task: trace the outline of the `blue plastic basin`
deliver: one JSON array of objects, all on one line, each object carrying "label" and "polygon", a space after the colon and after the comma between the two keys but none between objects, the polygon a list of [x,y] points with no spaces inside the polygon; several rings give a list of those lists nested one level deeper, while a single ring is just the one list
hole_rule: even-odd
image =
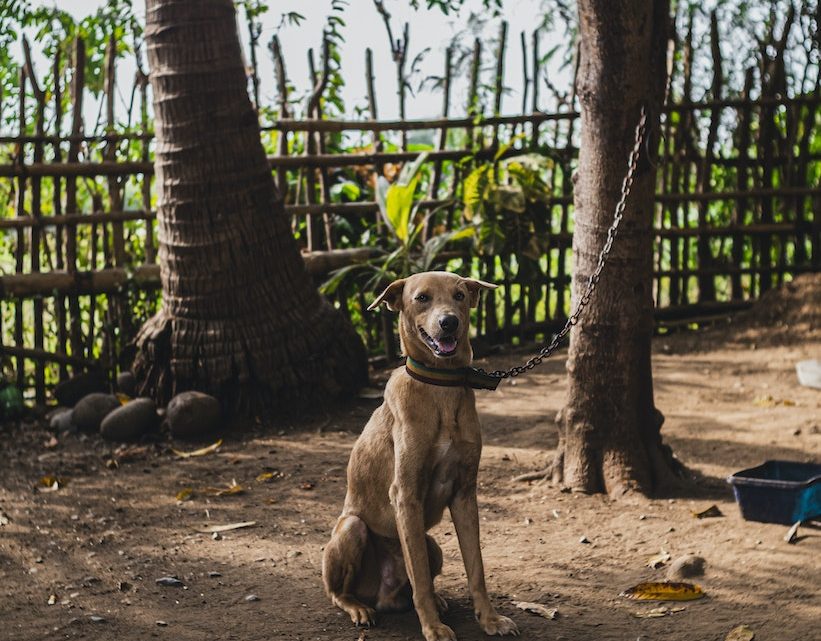
[{"label": "blue plastic basin", "polygon": [[787,524],[803,521],[821,516],[821,464],[771,460],[756,467],[738,472],[727,478],[727,482],[731,484],[743,518],[754,521]]}]

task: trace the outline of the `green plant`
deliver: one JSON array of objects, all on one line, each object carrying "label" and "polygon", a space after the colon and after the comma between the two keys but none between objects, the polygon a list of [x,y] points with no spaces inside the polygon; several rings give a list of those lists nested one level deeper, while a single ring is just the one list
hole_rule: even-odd
[{"label": "green plant", "polygon": [[377,178],[376,197],[380,213],[388,230],[387,247],[376,247],[371,250],[375,254],[366,260],[344,267],[333,272],[321,288],[323,294],[332,295],[341,285],[356,284],[368,290],[376,289],[385,283],[420,272],[435,269],[442,266],[441,253],[449,243],[469,238],[474,234],[473,225],[437,234],[428,239],[423,239],[425,224],[438,210],[432,210],[423,216],[420,211],[420,201],[414,199],[421,179],[421,169],[429,153],[423,152],[411,163],[404,165],[395,183],[389,183],[382,175]]},{"label": "green plant", "polygon": [[552,159],[536,153],[525,154],[498,161],[508,147],[503,147],[493,161],[479,165],[465,178],[463,188],[464,216],[475,228],[474,242],[477,253],[484,256],[512,253],[532,263],[532,267],[538,268],[538,262],[546,248],[549,231],[549,217],[544,214],[551,198],[550,188],[545,179],[546,173],[555,168]]}]

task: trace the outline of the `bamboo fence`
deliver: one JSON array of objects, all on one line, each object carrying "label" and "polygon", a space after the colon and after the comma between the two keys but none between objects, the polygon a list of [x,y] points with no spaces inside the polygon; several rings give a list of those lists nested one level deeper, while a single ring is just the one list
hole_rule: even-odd
[{"label": "bamboo fence", "polygon": [[[152,190],[153,169],[146,74],[139,68],[132,95],[139,99],[139,123],[115,123],[115,42],[108,41],[104,88],[105,122],[87,134],[82,118],[85,89],[83,41],[78,40],[72,54],[72,85],[61,87],[59,52],[52,68],[50,106],[34,72],[27,43],[17,99],[19,133],[0,136],[0,196],[9,202],[0,221],[2,272],[0,279],[0,355],[20,388],[29,391],[38,404],[46,404],[48,387],[77,368],[101,368],[111,374],[128,365],[129,345],[140,325],[158,306],[160,281]],[[450,268],[502,284],[477,312],[477,335],[489,343],[518,342],[544,337],[563,323],[568,308],[572,263],[573,203],[572,174],[576,165],[579,118],[571,95],[560,113],[540,112],[538,39],[532,39],[532,65],[524,70],[525,93],[520,116],[501,116],[506,28],[500,31],[490,116],[477,112],[482,43],[475,41],[467,116],[452,117],[452,51],[445,54],[442,117],[424,120],[379,120],[370,49],[366,57],[370,121],[324,119],[322,98],[327,84],[328,50],[324,45],[319,69],[313,69],[306,119],[291,118],[286,71],[278,41],[272,41],[280,120],[261,129],[262,138],[274,136],[276,153],[268,158],[310,272],[319,282],[335,269],[373,256],[375,248],[349,246],[343,228],[373,229],[376,238],[386,235],[376,201],[334,202],[332,186],[343,179],[360,183],[365,194],[372,179],[419,155],[407,149],[412,132],[433,133],[428,178],[420,209],[435,212],[426,225],[425,236],[460,223],[463,175],[479,163],[535,151],[553,160],[545,176],[550,199],[536,212],[548,230],[537,272],[524,277],[516,251],[509,248],[494,256],[480,256],[464,249],[448,253]],[[683,98],[665,108],[657,176],[654,285],[659,326],[666,329],[705,322],[749,306],[760,294],[799,273],[818,270],[821,259],[821,204],[818,106],[821,92],[787,98],[765,80],[756,88],[750,72],[743,96],[722,97],[719,53],[711,96],[699,101],[691,98],[686,67]],[[393,359],[397,348],[390,317],[364,315],[365,293],[340,290],[335,299],[347,313],[356,315],[368,347]],[[70,94],[70,125],[65,134],[61,93]],[[361,151],[341,151],[340,140],[362,140]],[[685,57],[692,54],[691,38],[684,38]],[[516,144],[500,153],[501,145],[513,140]]]}]

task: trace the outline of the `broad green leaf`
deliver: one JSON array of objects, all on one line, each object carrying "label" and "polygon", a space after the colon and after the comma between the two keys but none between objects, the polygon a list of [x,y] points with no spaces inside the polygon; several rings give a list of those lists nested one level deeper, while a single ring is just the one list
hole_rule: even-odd
[{"label": "broad green leaf", "polygon": [[386,196],[386,218],[395,234],[402,244],[407,244],[411,232],[410,227],[411,212],[413,207],[413,199],[418,182],[418,176],[414,176],[407,184],[395,183],[388,188]]},{"label": "broad green leaf", "polygon": [[389,219],[387,211],[387,193],[391,186],[388,180],[382,176],[378,176],[376,183],[375,196],[381,214],[388,226],[392,231],[394,230],[393,226]]},{"label": "broad green leaf", "polygon": [[417,177],[419,171],[429,155],[427,151],[425,151],[418,156],[412,163],[406,163],[403,167],[401,171],[396,184],[401,185],[409,185],[413,179]]},{"label": "broad green leaf", "polygon": [[348,201],[355,201],[360,197],[361,191],[360,186],[351,181],[344,181],[333,185],[330,190],[331,197],[334,202],[342,202],[343,197]]}]

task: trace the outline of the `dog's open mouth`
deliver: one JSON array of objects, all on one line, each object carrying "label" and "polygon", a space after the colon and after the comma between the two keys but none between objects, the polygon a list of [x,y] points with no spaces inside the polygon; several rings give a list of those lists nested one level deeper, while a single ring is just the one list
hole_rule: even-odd
[{"label": "dog's open mouth", "polygon": [[457,337],[452,335],[450,336],[442,336],[437,339],[429,335],[423,328],[419,327],[419,332],[422,338],[429,347],[437,356],[446,357],[452,356],[456,352],[457,346]]}]

